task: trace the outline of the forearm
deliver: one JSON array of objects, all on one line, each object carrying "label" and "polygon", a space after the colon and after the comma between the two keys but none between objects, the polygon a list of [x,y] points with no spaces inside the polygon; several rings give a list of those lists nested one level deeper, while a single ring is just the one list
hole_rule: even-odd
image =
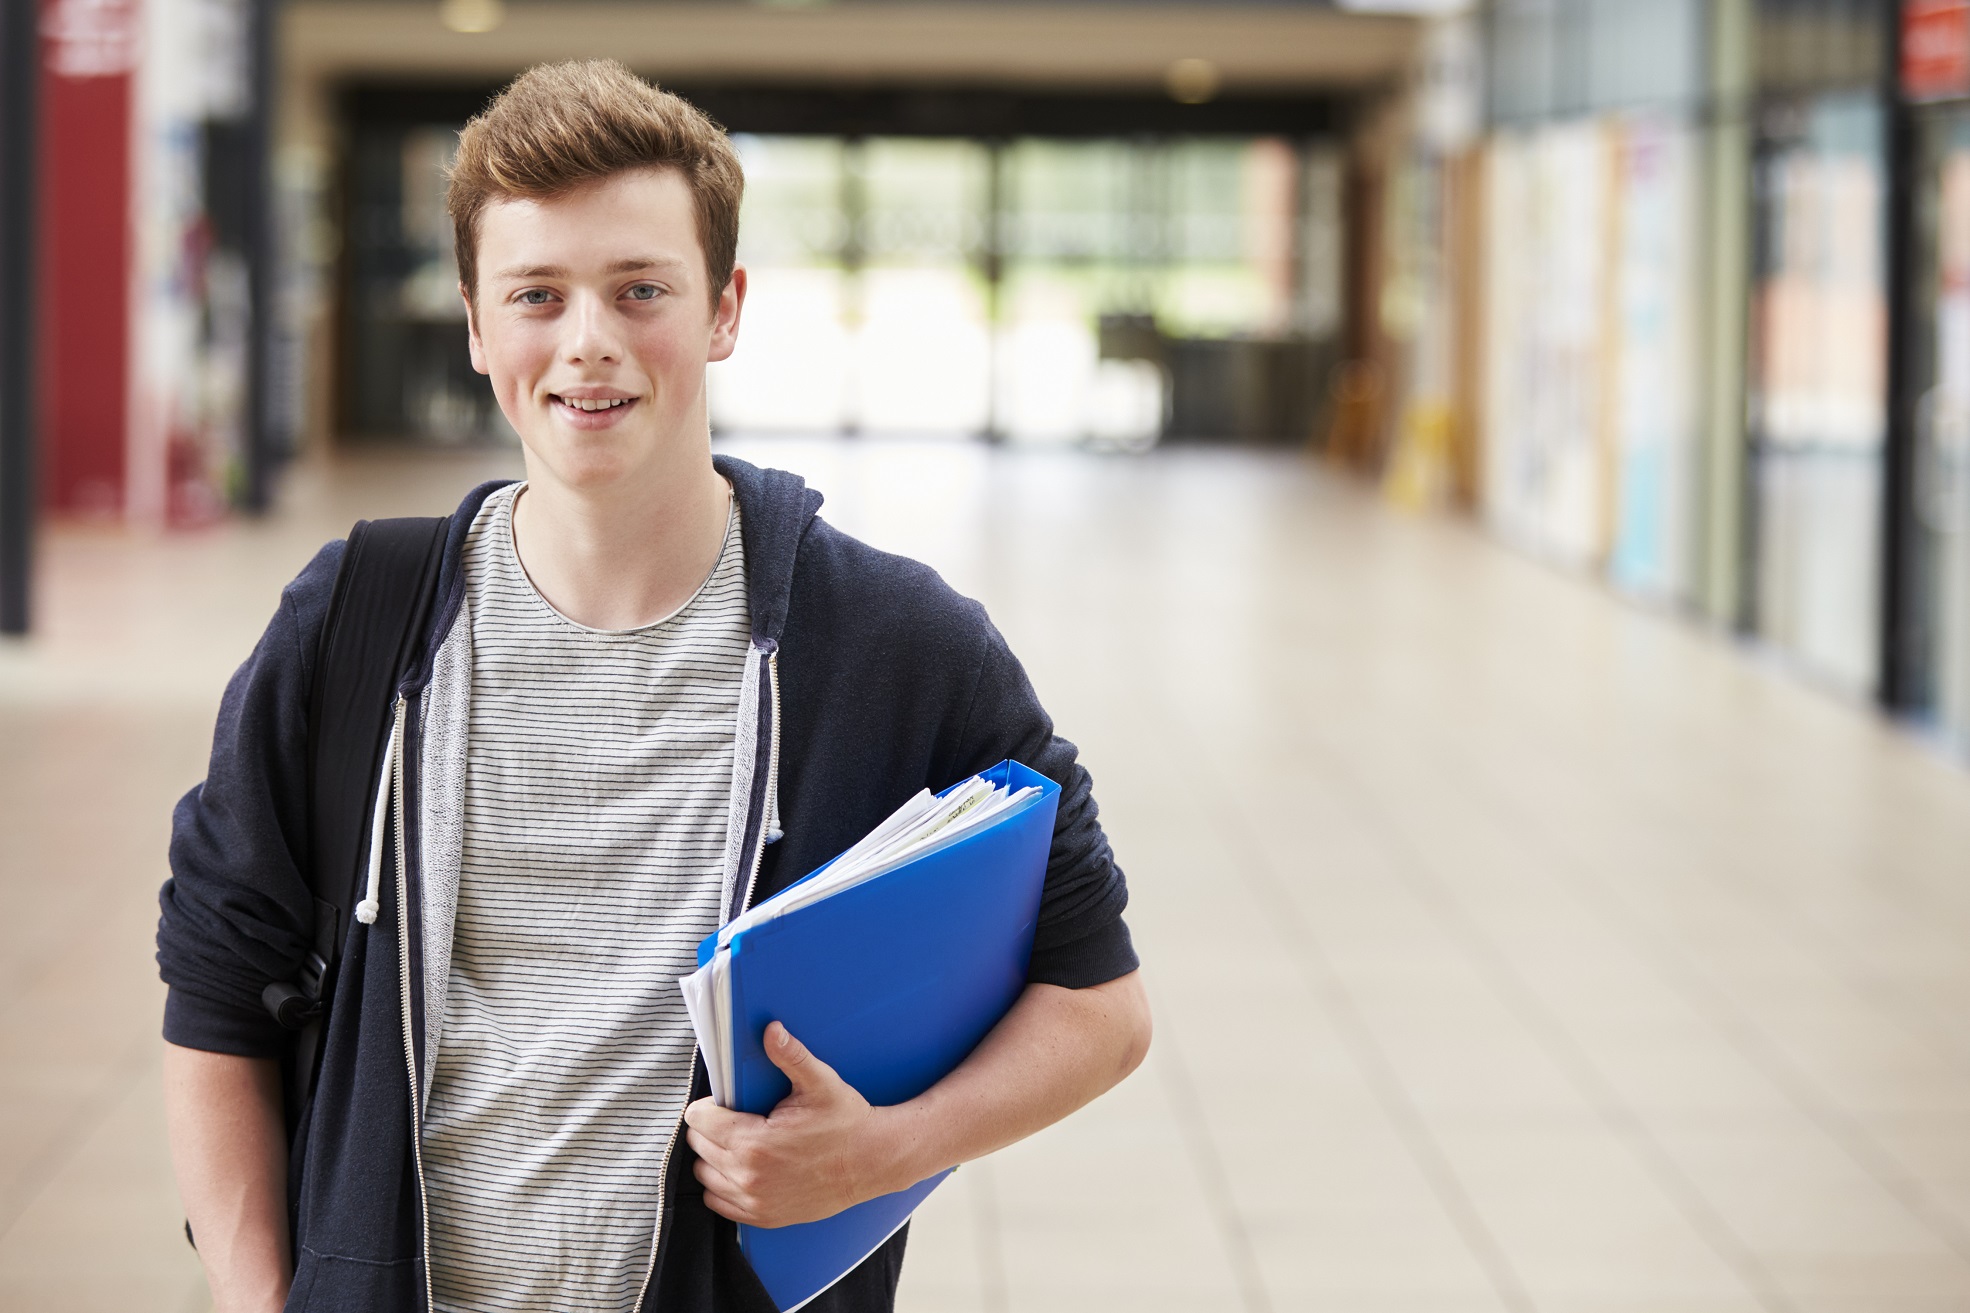
[{"label": "forearm", "polygon": [[1102,985],[1079,990],[1029,984],[1011,1011],[960,1066],[915,1100],[876,1111],[881,1122],[881,1139],[890,1147],[882,1162],[885,1189],[899,1189],[949,1167],[987,1155],[1057,1122],[1107,1091],[1133,1071],[1146,1054],[1151,1028],[1147,999],[1137,972]]},{"label": "forearm", "polygon": [[167,1125],[179,1190],[218,1313],[271,1313],[284,1305],[292,1278],[286,1199],[286,1143],[277,1063],[195,1050],[166,1043],[163,1071]]}]

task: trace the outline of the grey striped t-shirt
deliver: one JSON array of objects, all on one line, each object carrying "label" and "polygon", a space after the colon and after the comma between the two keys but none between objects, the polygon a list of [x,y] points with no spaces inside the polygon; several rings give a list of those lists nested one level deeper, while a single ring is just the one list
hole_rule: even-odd
[{"label": "grey striped t-shirt", "polygon": [[650,1264],[664,1157],[687,1098],[695,1045],[676,980],[696,966],[696,944],[718,925],[736,719],[750,632],[737,506],[733,507],[720,560],[694,598],[666,619],[632,631],[592,631],[556,613],[528,581],[510,530],[518,486],[495,492],[475,519],[463,552],[472,659],[461,873],[442,1029],[422,1139],[430,1211],[432,1279],[439,1310],[632,1310]]}]

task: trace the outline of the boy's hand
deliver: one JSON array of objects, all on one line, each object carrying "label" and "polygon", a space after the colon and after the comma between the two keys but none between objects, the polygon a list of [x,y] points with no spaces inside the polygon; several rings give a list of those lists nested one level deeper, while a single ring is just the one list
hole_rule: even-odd
[{"label": "boy's hand", "polygon": [[719,1108],[710,1097],[694,1102],[685,1113],[688,1142],[699,1157],[694,1172],[705,1188],[705,1204],[723,1217],[755,1226],[776,1227],[817,1220],[912,1182],[890,1182],[900,1163],[885,1109],[875,1108],[775,1020],[765,1031],[766,1056],[790,1078],[792,1090],[767,1117]]},{"label": "boy's hand", "polygon": [[775,1227],[816,1220],[874,1197],[905,1188],[955,1164],[973,1160],[1055,1123],[1117,1083],[1139,1064],[1149,1044],[1151,1019],[1139,972],[1083,989],[1029,983],[1011,1010],[959,1066],[918,1097],[889,1107],[873,1107],[777,1022],[767,1028],[765,1051],[792,1081],[792,1092],[765,1118],[718,1108],[710,1098],[695,1102],[686,1112],[689,1142],[700,1158],[694,1169],[710,1208],[724,1217],[758,1226]]}]

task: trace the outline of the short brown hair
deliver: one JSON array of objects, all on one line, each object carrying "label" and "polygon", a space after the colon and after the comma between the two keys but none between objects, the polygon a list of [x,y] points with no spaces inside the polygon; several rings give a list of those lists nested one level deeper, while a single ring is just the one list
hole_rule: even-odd
[{"label": "short brown hair", "polygon": [[690,103],[639,78],[618,61],[599,59],[538,65],[519,76],[461,131],[458,152],[448,172],[447,207],[454,225],[456,262],[467,295],[476,302],[476,244],[478,219],[489,202],[512,198],[543,199],[561,195],[584,183],[640,168],[675,168],[689,187],[714,302],[730,280],[735,263],[743,176],[738,157],[722,127]]}]

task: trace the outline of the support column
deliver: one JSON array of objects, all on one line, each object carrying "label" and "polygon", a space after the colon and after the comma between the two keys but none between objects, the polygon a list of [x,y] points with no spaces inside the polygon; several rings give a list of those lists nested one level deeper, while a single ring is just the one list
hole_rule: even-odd
[{"label": "support column", "polygon": [[986,419],[980,436],[989,443],[1002,443],[1005,437],[1000,410],[1001,332],[1007,213],[1006,179],[1008,142],[995,138],[987,144],[987,186],[982,249],[979,254],[980,271],[985,285],[986,313],[987,378]]},{"label": "support column", "polygon": [[277,0],[247,0],[248,103],[244,123],[244,252],[247,275],[248,324],[241,484],[237,493],[241,509],[257,515],[270,507],[272,475],[284,448],[283,417],[275,403],[274,347],[279,328],[277,305],[278,253],[273,221],[271,173],[275,100]]},{"label": "support column", "polygon": [[35,509],[36,463],[35,241],[38,189],[35,185],[39,47],[36,6],[10,2],[0,5],[0,634],[22,636],[29,628]]},{"label": "support column", "polygon": [[[1886,182],[1887,403],[1883,461],[1881,612],[1876,696],[1888,711],[1917,711],[1923,701],[1923,674],[1929,647],[1925,610],[1920,593],[1923,568],[1920,527],[1916,513],[1916,454],[1919,381],[1913,347],[1920,334],[1921,298],[1914,284],[1921,265],[1915,248],[1922,232],[1916,210],[1918,160],[1914,114],[1902,88],[1902,59],[1884,58],[1881,93],[1884,107]],[[1885,49],[1899,53],[1903,42],[1902,3],[1882,5]]]}]

